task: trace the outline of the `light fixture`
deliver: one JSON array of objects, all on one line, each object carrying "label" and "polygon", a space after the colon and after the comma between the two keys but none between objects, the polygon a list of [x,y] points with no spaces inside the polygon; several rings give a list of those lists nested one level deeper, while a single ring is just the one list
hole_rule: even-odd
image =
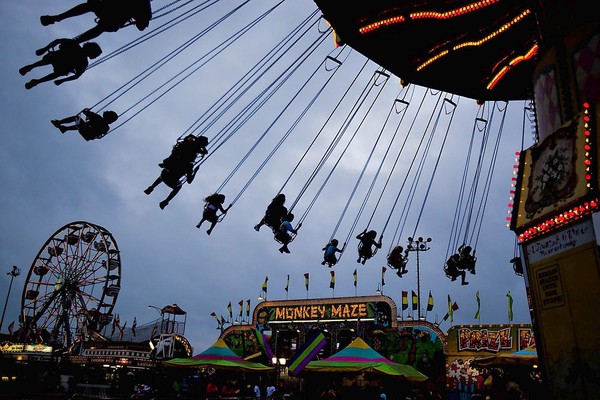
[{"label": "light fixture", "polygon": [[152,305],[148,305],[147,308],[150,309],[155,309],[161,316],[162,314],[162,309],[156,306]]}]

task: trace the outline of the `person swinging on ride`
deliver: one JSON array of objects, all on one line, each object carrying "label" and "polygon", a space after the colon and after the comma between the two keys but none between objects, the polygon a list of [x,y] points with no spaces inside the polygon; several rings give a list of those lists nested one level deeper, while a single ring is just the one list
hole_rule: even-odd
[{"label": "person swinging on ride", "polygon": [[158,167],[170,169],[177,166],[177,164],[190,162],[195,163],[198,156],[202,159],[208,152],[206,148],[208,144],[208,138],[204,136],[196,136],[192,134],[188,134],[183,140],[179,140],[173,147],[169,156],[160,163]]},{"label": "person swinging on ride", "polygon": [[470,283],[466,281],[466,273],[464,270],[460,270],[458,266],[459,264],[459,255],[454,253],[447,261],[444,268],[444,271],[451,281],[455,281],[460,276],[462,285],[467,285]]},{"label": "person swinging on ride", "polygon": [[95,13],[96,26],[83,33],[74,39],[81,43],[96,38],[104,32],[115,32],[128,25],[135,24],[138,30],[142,31],[147,28],[152,17],[152,13],[150,0],[130,0],[126,1],[118,0],[87,0],[83,3],[79,4],[64,12],[56,15],[44,15],[40,17],[40,21],[43,26],[50,25],[68,18],[79,16],[88,13]]},{"label": "person swinging on ride", "polygon": [[476,262],[475,251],[471,255],[472,247],[467,245],[463,243],[458,250],[459,258],[458,263],[459,261],[459,267],[460,269],[469,271],[472,275],[476,275],[475,266]]},{"label": "person swinging on ride", "polygon": [[379,250],[382,246],[382,241],[383,235],[380,236],[379,241],[376,241],[377,233],[375,230],[369,230],[368,232],[365,227],[365,230],[355,237],[360,240],[358,247],[358,256],[357,262],[363,264],[375,254],[374,248]]},{"label": "person swinging on ride", "polygon": [[398,245],[393,248],[387,256],[387,262],[390,267],[397,270],[396,274],[401,278],[407,271],[406,267],[408,260],[408,255],[409,251],[403,249],[403,247]]},{"label": "person swinging on ride", "polygon": [[191,184],[200,166],[193,167],[195,166],[192,162],[178,164],[175,168],[171,169],[163,168],[159,177],[149,187],[144,190],[144,193],[148,195],[163,181],[172,190],[167,197],[159,203],[159,208],[164,209],[169,203],[179,192],[183,184],[183,177],[186,177],[185,181],[189,184]]},{"label": "person swinging on ride", "polygon": [[281,224],[284,217],[287,216],[288,212],[287,208],[284,205],[286,198],[285,194],[279,193],[273,198],[271,202],[267,207],[265,214],[261,220],[254,228],[256,231],[260,231],[261,226],[265,225],[269,226],[274,233],[278,229]]},{"label": "person swinging on ride", "polygon": [[330,268],[337,263],[338,259],[336,257],[335,253],[337,252],[342,253],[346,246],[345,242],[341,250],[337,247],[339,243],[338,239],[333,239],[322,249],[324,252],[324,259],[321,264],[326,265]]},{"label": "person swinging on ride", "polygon": [[[212,231],[218,222],[221,216],[227,213],[227,211],[232,207],[231,203],[226,209],[222,208],[225,201],[225,195],[219,193],[215,193],[208,196],[204,199],[205,203],[202,218],[196,226],[199,229],[203,222],[207,221],[211,223],[210,228],[206,232],[209,236],[212,232]],[[223,214],[216,215],[219,210]]]},{"label": "person swinging on ride", "polygon": [[[89,64],[88,58],[93,59],[99,56],[103,52],[97,43],[91,42],[85,43],[81,45],[73,39],[64,38],[54,40],[46,46],[35,51],[36,56],[43,56],[41,60],[25,66],[19,69],[19,73],[24,76],[33,69],[42,66],[51,65],[54,71],[39,79],[32,79],[24,85],[26,89],[30,89],[41,83],[55,79],[54,84],[59,85],[65,82],[77,79],[85,72]],[[60,76],[68,76],[61,79],[56,79]]]},{"label": "person swinging on ride", "polygon": [[291,223],[294,218],[294,214],[290,212],[283,218],[282,222],[279,227],[274,233],[274,239],[279,242],[282,243],[282,247],[279,248],[280,253],[291,253],[287,245],[293,240],[294,236],[302,226],[302,222],[298,224],[297,228],[294,229]]},{"label": "person swinging on ride", "polygon": [[[51,120],[51,123],[63,133],[72,130],[77,130],[83,138],[87,141],[101,138],[107,134],[110,128],[109,124],[114,122],[118,119],[118,115],[113,111],[104,111],[102,115],[96,113],[87,108],[85,108],[77,115],[64,118],[60,120]],[[72,123],[72,125],[63,125]]]}]

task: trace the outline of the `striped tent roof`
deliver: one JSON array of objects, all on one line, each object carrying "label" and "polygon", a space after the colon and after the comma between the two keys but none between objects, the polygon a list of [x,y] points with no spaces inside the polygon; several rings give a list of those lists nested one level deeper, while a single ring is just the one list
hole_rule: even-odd
[{"label": "striped tent roof", "polygon": [[263,364],[247,361],[242,358],[233,352],[220,337],[213,345],[204,351],[192,357],[184,358],[176,358],[163,362],[164,365],[178,367],[188,367],[199,368],[203,367],[219,369],[244,370],[253,371],[266,371],[273,370],[274,368]]},{"label": "striped tent roof", "polygon": [[411,381],[424,381],[429,378],[411,366],[396,363],[386,358],[374,350],[362,339],[358,337],[345,348],[332,356],[322,360],[310,361],[305,368],[307,372],[370,372],[396,376],[402,376]]}]

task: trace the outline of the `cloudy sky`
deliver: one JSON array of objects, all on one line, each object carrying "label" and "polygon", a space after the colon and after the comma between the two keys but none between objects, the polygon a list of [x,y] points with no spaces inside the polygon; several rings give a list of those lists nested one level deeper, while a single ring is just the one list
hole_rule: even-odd
[{"label": "cloudy sky", "polygon": [[[531,124],[523,121],[523,102],[477,106],[474,100],[415,86],[400,87],[399,80],[349,48],[334,48],[332,37],[312,0],[180,2],[173,6],[163,0],[153,0],[154,18],[145,32],[130,27],[95,38],[104,52],[78,80],[58,86],[48,82],[26,91],[24,82],[48,74],[50,67],[42,67],[20,77],[18,68],[37,60],[34,51],[56,38],[73,37],[94,25],[91,13],[44,27],[38,17],[64,11],[79,1],[43,2],[28,0],[1,3],[2,98],[1,188],[0,270],[9,272],[14,264],[23,270],[14,281],[2,330],[18,317],[27,275],[40,249],[57,230],[74,221],[85,221],[105,227],[114,237],[121,252],[123,284],[114,311],[130,326],[134,316],[140,326],[158,316],[148,305],[160,307],[175,303],[188,312],[186,335],[196,354],[215,342],[219,333],[211,312],[227,317],[227,303],[232,302],[234,317],[239,311],[238,301],[250,299],[253,310],[263,282],[268,276],[268,300],[374,295],[380,284],[386,255],[394,244],[406,245],[408,237],[431,237],[430,251],[419,253],[419,286],[416,274],[416,253],[410,253],[409,273],[400,279],[388,268],[383,289],[400,307],[402,291],[420,291],[424,309],[430,290],[436,304],[426,319],[440,322],[447,310],[447,295],[460,306],[453,324],[475,324],[476,292],[481,296],[481,323],[507,323],[507,291],[514,297],[514,323],[530,323],[523,278],[514,274],[509,260],[515,256],[515,239],[506,222],[515,151],[531,145]],[[149,196],[142,191],[161,173],[157,164],[165,158],[178,138],[192,132],[209,137],[209,155],[201,163],[197,177],[162,211],[158,205],[171,190],[162,184]],[[290,246],[291,254],[281,254],[269,230],[253,231],[269,202],[282,189],[302,229]],[[121,116],[105,138],[87,142],[75,132],[61,134],[49,121],[75,114],[87,107],[95,111],[114,110]],[[477,249],[477,275],[468,275],[469,286],[450,281],[442,270],[446,257],[465,240]],[[195,226],[201,217],[204,197],[218,190],[233,207],[210,236]],[[357,264],[357,234],[367,227],[383,234],[383,248],[364,265]],[[331,270],[321,265],[323,247],[332,236],[349,243],[335,270],[335,291],[329,288]],[[0,273],[0,293],[6,294],[11,278]],[[353,287],[353,270],[358,270],[358,288]],[[304,286],[304,273],[310,273],[309,291]],[[444,331],[450,327],[448,320],[440,325]],[[283,290],[290,275],[289,293]]]}]

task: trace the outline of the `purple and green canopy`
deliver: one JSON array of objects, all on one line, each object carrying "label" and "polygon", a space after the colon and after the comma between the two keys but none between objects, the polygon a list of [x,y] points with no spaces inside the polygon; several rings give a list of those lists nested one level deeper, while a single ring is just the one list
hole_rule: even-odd
[{"label": "purple and green canopy", "polygon": [[409,365],[398,364],[384,357],[370,347],[359,337],[358,337],[345,348],[332,356],[322,360],[310,361],[303,370],[309,372],[369,372],[395,376],[402,376],[411,381],[426,381],[428,377]]},{"label": "purple and green canopy", "polygon": [[208,368],[253,371],[271,371],[275,368],[259,363],[247,361],[242,358],[233,352],[220,337],[213,345],[204,351],[192,357],[184,358],[176,358],[163,362],[165,366],[199,368]]}]

